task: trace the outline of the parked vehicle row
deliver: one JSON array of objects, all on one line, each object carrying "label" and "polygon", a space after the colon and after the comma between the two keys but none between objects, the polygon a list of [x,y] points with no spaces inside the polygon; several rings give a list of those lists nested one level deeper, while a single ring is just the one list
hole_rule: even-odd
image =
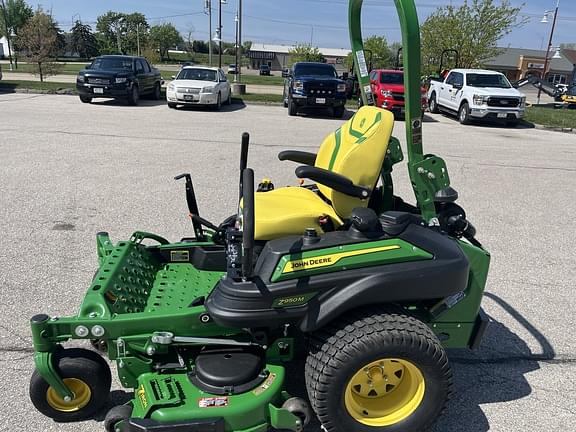
[{"label": "parked vehicle row", "polygon": [[457,115],[459,121],[463,124],[470,124],[474,119],[497,120],[503,121],[510,126],[516,126],[524,116],[526,107],[526,96],[515,89],[503,74],[489,70],[471,69],[454,69],[448,73],[443,81],[431,80],[428,92],[428,102],[432,113],[446,112]]},{"label": "parked vehicle row", "polygon": [[104,98],[125,99],[132,105],[136,105],[141,96],[149,95],[158,101],[161,97],[161,88],[163,81],[159,70],[150,65],[148,61],[142,57],[108,55],[96,58],[93,62],[78,74],[76,85],[82,103],[89,103],[95,98]]},{"label": "parked vehicle row", "polygon": [[[80,99],[84,103],[89,103],[96,98],[109,98],[126,100],[130,105],[137,105],[141,96],[150,96],[155,100],[160,100],[162,96],[161,88],[164,82],[158,69],[154,68],[145,58],[141,57],[113,55],[100,56],[78,74],[76,85]],[[219,109],[223,103],[231,103],[231,87],[223,70],[219,68],[190,65],[184,65],[168,86],[166,93],[166,97],[169,108],[175,108],[179,105],[208,105]]]}]

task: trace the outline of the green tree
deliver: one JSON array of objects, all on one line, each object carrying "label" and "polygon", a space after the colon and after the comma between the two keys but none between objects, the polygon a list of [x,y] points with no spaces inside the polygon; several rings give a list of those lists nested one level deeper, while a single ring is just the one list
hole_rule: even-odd
[{"label": "green tree", "polygon": [[370,51],[372,54],[372,67],[375,69],[380,69],[390,67],[392,66],[395,58],[392,54],[385,38],[381,36],[369,36],[364,42],[364,48],[367,53],[367,61],[370,61]]},{"label": "green tree", "polygon": [[150,30],[150,43],[152,47],[159,50],[161,61],[169,57],[168,50],[184,42],[180,34],[173,24],[169,23],[159,25],[153,26]]},{"label": "green tree", "polygon": [[112,11],[108,11],[107,13],[98,17],[96,28],[98,33],[97,37],[100,50],[107,53],[114,52],[126,54],[132,54],[137,53],[139,44],[141,50],[148,44],[149,28],[150,28],[145,16],[140,13],[125,14]]},{"label": "green tree", "polygon": [[90,58],[99,55],[98,43],[94,34],[93,34],[90,26],[86,24],[82,24],[80,21],[76,21],[75,26],[71,29],[70,44],[69,48],[71,52],[76,53],[82,58]]},{"label": "green tree", "polygon": [[317,47],[313,47],[308,44],[301,44],[296,46],[289,51],[291,65],[292,64],[303,61],[314,62],[325,62],[325,58],[322,54]]},{"label": "green tree", "polygon": [[57,27],[51,16],[47,15],[40,7],[21,30],[18,36],[18,44],[21,49],[25,59],[34,66],[34,74],[39,75],[41,83],[45,77],[57,74],[61,66],[55,62],[59,48],[59,40]]},{"label": "green tree", "polygon": [[465,0],[462,6],[442,6],[430,15],[421,27],[423,64],[425,73],[431,73],[436,72],[439,66],[442,51],[446,49],[457,49],[460,54],[460,66],[468,68],[480,67],[488,60],[498,55],[501,51],[498,47],[498,42],[515,28],[519,27],[526,23],[528,19],[520,17],[521,7],[514,7],[509,0],[502,0],[498,6],[494,0]]},{"label": "green tree", "polygon": [[[18,42],[17,37],[13,39],[12,34],[18,35],[20,30],[34,14],[32,8],[23,0],[0,0],[0,37],[6,36],[11,52],[14,53],[18,51]],[[14,58],[17,68],[17,58],[15,55]]]}]

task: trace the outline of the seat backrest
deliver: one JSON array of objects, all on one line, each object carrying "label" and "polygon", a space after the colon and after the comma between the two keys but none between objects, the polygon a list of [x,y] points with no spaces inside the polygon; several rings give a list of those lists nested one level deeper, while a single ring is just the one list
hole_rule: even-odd
[{"label": "seat backrest", "polygon": [[[327,137],[322,144],[317,155],[315,166],[340,174],[351,180],[354,184],[372,189],[376,186],[383,164],[394,125],[394,117],[391,112],[371,106],[364,106],[348,121],[339,129]],[[318,188],[325,197],[330,200],[336,213],[343,218],[348,218],[352,210],[357,207],[367,207],[369,199],[359,199],[338,192],[326,186],[318,184]]]}]

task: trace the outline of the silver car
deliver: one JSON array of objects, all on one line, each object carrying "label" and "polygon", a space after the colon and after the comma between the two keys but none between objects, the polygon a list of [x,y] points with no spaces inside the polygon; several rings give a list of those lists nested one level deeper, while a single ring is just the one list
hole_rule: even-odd
[{"label": "silver car", "polygon": [[166,95],[169,108],[175,108],[179,105],[208,105],[220,109],[223,103],[231,104],[231,87],[223,70],[219,68],[211,67],[189,66],[183,68],[168,86]]}]

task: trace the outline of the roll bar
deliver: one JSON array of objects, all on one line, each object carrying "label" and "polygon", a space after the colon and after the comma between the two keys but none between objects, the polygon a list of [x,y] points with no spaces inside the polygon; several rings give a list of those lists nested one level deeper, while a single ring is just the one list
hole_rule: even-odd
[{"label": "roll bar", "polygon": [[[421,88],[421,64],[420,29],[414,0],[394,0],[400,21],[403,47],[402,51],[404,71],[405,99],[406,107],[405,117],[408,160],[408,169],[414,192],[423,217],[429,224],[434,225],[438,224],[434,201],[434,197],[437,192],[449,186],[449,180],[444,160],[432,155],[424,155],[423,150]],[[351,44],[362,100],[365,105],[374,105],[375,100],[370,88],[369,73],[364,52],[361,24],[361,13],[363,0],[349,0],[349,27]]]}]

